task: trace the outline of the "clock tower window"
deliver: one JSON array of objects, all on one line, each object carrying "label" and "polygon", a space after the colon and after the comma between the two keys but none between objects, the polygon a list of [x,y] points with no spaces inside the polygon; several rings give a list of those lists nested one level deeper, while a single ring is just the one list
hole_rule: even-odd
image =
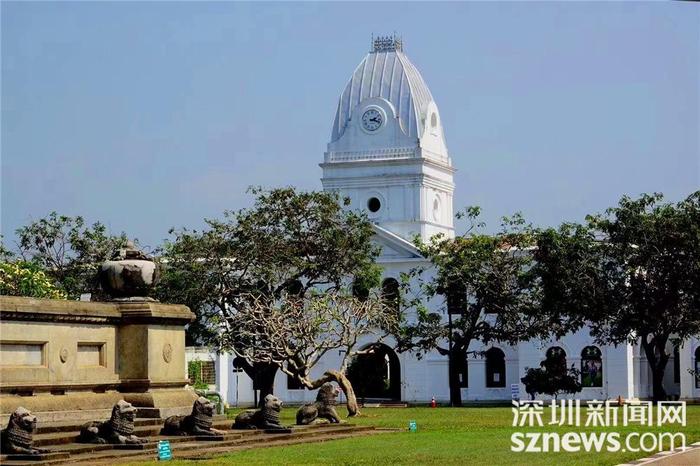
[{"label": "clock tower window", "polygon": [[381,207],[381,202],[377,197],[373,197],[368,200],[367,205],[367,206],[370,211],[371,212],[375,213],[379,211]]}]

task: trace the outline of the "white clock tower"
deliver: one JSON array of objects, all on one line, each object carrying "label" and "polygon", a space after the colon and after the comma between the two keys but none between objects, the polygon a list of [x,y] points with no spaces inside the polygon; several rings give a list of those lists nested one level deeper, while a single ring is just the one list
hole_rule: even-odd
[{"label": "white clock tower", "polygon": [[332,190],[351,199],[351,208],[365,210],[378,229],[403,240],[411,241],[416,234],[425,240],[438,233],[453,237],[453,169],[445,142],[441,121],[437,106],[421,75],[403,52],[401,40],[394,36],[374,39],[371,50],[356,68],[340,97],[333,125],[331,138],[324,156],[322,184],[325,190]]}]

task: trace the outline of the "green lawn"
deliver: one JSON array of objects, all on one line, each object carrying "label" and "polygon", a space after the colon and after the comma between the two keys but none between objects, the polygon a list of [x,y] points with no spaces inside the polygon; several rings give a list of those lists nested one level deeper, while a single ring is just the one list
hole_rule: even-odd
[{"label": "green lawn", "polygon": [[[259,449],[233,453],[213,460],[201,461],[172,461],[172,465],[233,464],[256,465],[285,464],[342,465],[397,464],[416,466],[425,464],[494,465],[613,465],[649,455],[653,453],[516,453],[510,451],[510,436],[516,429],[534,433],[537,429],[512,427],[512,410],[506,407],[427,408],[365,408],[361,417],[353,419],[352,423],[405,429],[400,432],[321,443]],[[700,440],[700,406],[687,406],[687,427],[665,426],[661,428],[618,427],[610,430],[624,432],[685,432],[689,444]],[[574,431],[597,432],[601,429],[562,427],[548,427],[538,429],[544,432],[561,432]],[[283,409],[283,423],[292,425],[295,409]],[[408,420],[416,420],[419,432],[407,432]],[[548,423],[550,413],[546,411],[543,420]],[[582,416],[585,421],[585,412],[582,408]]]}]

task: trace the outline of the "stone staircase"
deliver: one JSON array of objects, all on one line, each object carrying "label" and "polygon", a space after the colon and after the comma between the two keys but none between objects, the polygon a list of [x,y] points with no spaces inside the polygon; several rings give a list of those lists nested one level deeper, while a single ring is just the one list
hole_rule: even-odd
[{"label": "stone staircase", "polygon": [[257,430],[230,430],[232,422],[223,416],[216,416],[213,427],[224,432],[222,436],[210,437],[166,436],[158,435],[164,421],[159,418],[135,419],[135,435],[149,439],[148,443],[137,445],[113,445],[76,443],[82,423],[68,422],[57,422],[40,426],[34,436],[34,447],[49,449],[50,453],[34,456],[10,455],[0,455],[0,464],[9,466],[69,464],[99,465],[156,460],[158,440],[170,440],[173,458],[186,459],[201,459],[247,449],[325,441],[384,432],[371,426],[359,426],[345,423],[337,424],[316,424],[309,426],[296,426],[281,432]]}]

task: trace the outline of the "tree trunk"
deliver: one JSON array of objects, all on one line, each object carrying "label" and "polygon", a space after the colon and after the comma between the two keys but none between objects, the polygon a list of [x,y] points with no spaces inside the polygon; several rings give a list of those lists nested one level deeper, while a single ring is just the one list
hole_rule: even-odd
[{"label": "tree trunk", "polygon": [[265,397],[270,394],[274,394],[274,381],[276,373],[278,369],[277,365],[269,363],[256,363],[252,364],[247,360],[237,356],[234,360],[234,364],[238,367],[242,368],[245,373],[250,377],[253,382],[253,388],[260,391],[259,397],[256,401],[256,405],[262,409]]},{"label": "tree trunk", "polygon": [[278,367],[273,364],[266,364],[257,369],[257,384],[259,391],[258,407],[263,409],[264,405],[265,396],[274,394],[274,380]]},{"label": "tree trunk", "polygon": [[666,398],[666,392],[663,384],[664,374],[664,370],[659,368],[652,364],[651,368],[652,372],[653,390],[653,402],[664,401]]},{"label": "tree trunk", "polygon": [[325,383],[334,381],[340,385],[346,395],[347,403],[348,417],[360,415],[359,409],[353,387],[350,381],[343,372],[332,370],[327,370],[323,376],[315,380],[311,381],[307,379],[303,381],[304,385],[311,390],[319,388]]},{"label": "tree trunk", "polygon": [[461,355],[455,351],[449,352],[448,367],[448,376],[450,396],[450,405],[454,407],[458,407],[462,406],[461,391],[459,380],[459,363]]},{"label": "tree trunk", "polygon": [[653,402],[665,401],[667,397],[663,382],[665,371],[669,358],[665,351],[665,346],[668,338],[657,337],[650,343],[646,342],[644,338],[642,340],[642,348],[644,349],[652,374]]}]

